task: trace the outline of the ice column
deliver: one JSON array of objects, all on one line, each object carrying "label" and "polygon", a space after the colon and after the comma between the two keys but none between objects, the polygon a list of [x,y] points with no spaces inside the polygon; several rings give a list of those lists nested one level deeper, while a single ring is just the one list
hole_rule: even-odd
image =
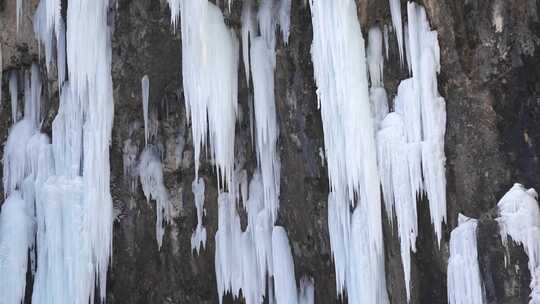
[{"label": "ice column", "polygon": [[[323,125],[325,147],[331,193],[329,199],[329,228],[333,255],[336,267],[337,288],[339,295],[346,289],[353,303],[360,301],[367,303],[388,303],[385,284],[384,257],[381,216],[381,204],[377,166],[374,124],[371,114],[364,43],[357,15],[356,4],[351,0],[328,1],[310,0],[314,34],[312,48],[312,56]],[[357,219],[356,229],[351,229],[351,216],[349,208],[356,205],[353,218],[363,218],[362,225]],[[356,264],[365,266],[360,272]],[[364,274],[369,280],[358,279]],[[358,255],[360,249],[364,250]]]},{"label": "ice column", "polygon": [[450,254],[447,273],[448,277],[447,281],[448,289],[448,302],[451,304],[484,304],[483,291],[483,286],[481,280],[478,259],[476,236],[477,219],[468,218],[461,214],[458,214],[458,226],[451,232],[450,241]]}]

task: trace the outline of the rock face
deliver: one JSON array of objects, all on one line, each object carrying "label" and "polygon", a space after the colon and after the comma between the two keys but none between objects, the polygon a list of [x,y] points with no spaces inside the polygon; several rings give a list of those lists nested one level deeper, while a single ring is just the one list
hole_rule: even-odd
[{"label": "rock face", "polygon": [[[480,219],[477,234],[480,267],[488,303],[527,303],[530,278],[525,255],[521,247],[511,246],[507,252],[500,243],[495,207],[497,201],[515,181],[540,189],[540,27],[539,2],[534,0],[450,1],[423,0],[433,29],[437,30],[441,49],[441,72],[439,76],[439,90],[447,102],[446,150],[447,200],[448,222],[439,248],[432,228],[427,202],[418,202],[419,232],[417,251],[412,260],[412,303],[446,303],[446,270],[450,232],[457,224],[458,212]],[[212,164],[204,159],[200,174],[206,182],[204,223],[208,237],[206,248],[198,255],[191,251],[190,237],[198,222],[190,184],[194,178],[193,151],[190,124],[186,117],[182,90],[180,36],[170,25],[170,14],[166,0],[117,0],[117,5],[112,5],[111,20],[114,24],[112,70],[114,90],[115,112],[111,153],[111,190],[117,216],[114,224],[113,259],[109,275],[107,299],[109,303],[218,303],[214,265],[214,237],[217,227],[217,183]],[[308,1],[292,1],[290,41],[286,46],[278,37],[275,87],[279,129],[279,151],[281,159],[281,193],[278,223],[287,229],[293,252],[297,280],[306,275],[314,277],[316,303],[338,303],[328,232],[326,200],[329,191],[326,165],[323,157],[323,134],[311,59],[312,25]],[[150,107],[151,142],[162,151],[165,182],[174,204],[173,223],[167,226],[162,249],[158,251],[155,235],[155,204],[145,200],[138,179],[136,190],[131,189],[131,179],[124,174],[124,154],[139,155],[144,147],[141,79],[146,73],[150,80]],[[15,0],[0,0],[0,39],[3,63],[2,99],[0,105],[0,135],[5,141],[10,123],[7,71],[28,68],[32,62],[40,62],[39,51],[33,35],[31,17],[37,1],[24,0],[23,16],[18,34],[15,27]],[[387,283],[391,303],[407,303],[397,233],[384,219]],[[245,73],[239,67],[239,100],[241,116],[237,123],[236,155],[245,159],[250,177],[256,164],[255,153],[251,145]],[[364,33],[373,25],[391,24],[388,0],[358,0],[358,11]],[[400,67],[395,35],[390,33],[390,56],[384,67],[384,84],[392,100],[399,80],[407,77],[406,68]],[[58,99],[53,76],[44,87],[44,121],[42,131],[50,133],[50,124],[57,110]],[[218,1],[230,26],[239,32],[242,1],[234,0],[229,11],[226,1]],[[406,1],[401,1],[403,17],[406,21]],[[507,254],[508,267],[503,266]],[[244,228],[246,218],[241,214]]]}]

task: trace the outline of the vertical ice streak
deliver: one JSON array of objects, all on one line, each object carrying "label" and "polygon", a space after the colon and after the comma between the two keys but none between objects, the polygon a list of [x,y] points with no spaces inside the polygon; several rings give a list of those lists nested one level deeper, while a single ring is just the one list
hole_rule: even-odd
[{"label": "vertical ice streak", "polygon": [[451,232],[450,241],[450,254],[447,273],[448,277],[447,282],[448,303],[452,304],[484,304],[483,293],[483,287],[480,274],[478,259],[476,235],[477,219],[468,218],[459,213],[458,220],[458,226]]},{"label": "vertical ice streak", "polygon": [[145,135],[145,145],[149,144],[148,143],[149,133],[148,126],[148,122],[149,90],[149,80],[148,75],[144,75],[141,81],[142,92],[143,114],[144,123]]},{"label": "vertical ice streak", "polygon": [[23,0],[16,0],[16,28],[17,34],[19,31],[20,19],[22,18],[23,4]]},{"label": "vertical ice streak", "polygon": [[2,205],[0,213],[0,274],[0,303],[13,304],[24,303],[24,294],[25,296],[28,252],[33,237],[32,230],[32,215],[27,212],[26,204],[19,191],[14,191],[8,197]]},{"label": "vertical ice streak", "polygon": [[523,246],[525,252],[528,257],[528,266],[531,277],[530,287],[531,291],[529,303],[540,303],[540,259],[539,255],[540,251],[540,209],[538,205],[538,196],[536,191],[532,188],[526,190],[522,185],[516,183],[500,200],[497,205],[499,213],[498,219],[502,241],[505,247],[508,241],[508,236],[519,245]]},{"label": "vertical ice streak", "polygon": [[[371,116],[364,42],[356,12],[356,3],[351,0],[328,1],[310,0],[313,29],[312,57],[323,124],[324,138],[331,192],[329,203],[329,227],[335,265],[338,294],[346,290],[353,298],[348,301],[371,303],[388,303],[388,298],[386,294],[381,215],[381,206],[377,166],[374,124]],[[357,205],[354,218],[363,218],[362,229],[358,226],[355,231],[351,231],[349,206]],[[365,265],[360,274],[354,263]],[[370,279],[364,281],[358,277],[362,274]],[[362,294],[357,294],[356,290],[364,290]],[[356,255],[352,261],[351,252]]]},{"label": "vertical ice streak", "polygon": [[392,23],[394,28],[397,40],[399,52],[400,60],[401,64],[403,64],[403,30],[401,12],[401,7],[400,0],[389,0],[389,2],[391,14]]},{"label": "vertical ice streak", "polygon": [[192,191],[194,196],[194,200],[197,212],[197,226],[191,237],[191,245],[192,251],[195,250],[199,254],[201,247],[205,249],[207,236],[206,229],[203,225],[203,217],[205,212],[204,208],[205,194],[205,184],[203,179],[199,177],[199,178],[193,181],[192,186]]},{"label": "vertical ice streak", "polygon": [[383,67],[384,63],[382,50],[383,46],[383,39],[381,30],[378,26],[374,26],[369,29],[368,36],[368,40],[367,59],[370,78],[372,88],[373,87],[382,87],[383,81]]},{"label": "vertical ice streak", "polygon": [[12,122],[14,125],[17,121],[18,107],[18,80],[17,71],[11,71],[9,75],[9,89],[11,102]]}]

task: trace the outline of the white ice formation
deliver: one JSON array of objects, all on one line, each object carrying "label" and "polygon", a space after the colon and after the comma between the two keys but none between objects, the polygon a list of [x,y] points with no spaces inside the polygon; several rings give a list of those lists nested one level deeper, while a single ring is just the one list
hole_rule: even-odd
[{"label": "white ice formation", "polygon": [[500,200],[497,205],[499,212],[499,217],[498,219],[502,241],[506,247],[509,235],[514,242],[523,246],[525,252],[528,257],[528,266],[531,276],[530,286],[531,290],[530,299],[529,303],[533,304],[540,303],[540,259],[539,255],[540,251],[540,209],[538,205],[538,195],[534,188],[526,189],[520,184],[516,183]]},{"label": "white ice formation", "polygon": [[458,218],[458,225],[451,233],[449,246],[450,248],[450,256],[448,261],[447,276],[447,284],[448,302],[451,304],[484,304],[483,291],[483,287],[481,279],[478,258],[476,235],[477,223],[477,219],[469,218],[459,213]]}]

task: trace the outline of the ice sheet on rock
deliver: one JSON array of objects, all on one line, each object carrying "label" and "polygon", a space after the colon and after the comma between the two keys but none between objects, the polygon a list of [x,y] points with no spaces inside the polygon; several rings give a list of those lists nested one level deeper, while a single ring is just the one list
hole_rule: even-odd
[{"label": "ice sheet on rock", "polygon": [[374,26],[369,29],[368,35],[368,39],[367,60],[369,72],[371,83],[371,87],[382,87],[383,83],[383,68],[384,64],[383,53],[383,39],[381,30],[379,26]]},{"label": "ice sheet on rock", "polygon": [[149,103],[148,105],[149,99],[149,80],[148,75],[144,75],[142,78],[141,82],[142,92],[143,114],[144,123],[145,137],[145,145],[149,144],[148,143],[149,134],[148,123],[148,109]]},{"label": "ice sheet on rock", "polygon": [[204,205],[205,197],[205,184],[203,179],[200,177],[192,182],[192,190],[194,197],[195,206],[197,211],[197,226],[191,237],[191,247],[192,251],[194,250],[198,253],[200,252],[201,248],[205,248],[207,236],[206,229],[203,225],[203,217],[205,213]]},{"label": "ice sheet on rock", "polygon": [[458,226],[452,230],[450,238],[450,253],[447,272],[448,277],[447,284],[448,302],[451,304],[484,304],[483,289],[483,285],[481,279],[478,259],[476,235],[477,220],[460,214],[458,216]]},{"label": "ice sheet on rock", "polygon": [[17,121],[18,115],[18,80],[17,71],[11,71],[9,74],[9,88],[11,103],[12,122],[14,125]]},{"label": "ice sheet on rock", "polygon": [[139,150],[137,146],[131,139],[132,138],[128,138],[124,141],[123,150],[123,175],[127,183],[132,194],[136,192],[138,183],[138,176],[139,174],[138,169],[137,158]]},{"label": "ice sheet on rock", "polygon": [[502,241],[505,247],[508,241],[508,235],[515,242],[522,245],[528,257],[528,266],[531,276],[530,286],[531,290],[530,299],[529,303],[540,303],[540,259],[538,254],[540,253],[540,209],[538,205],[538,196],[536,191],[532,188],[526,190],[523,185],[516,183],[500,200],[497,205],[499,213],[498,219]]},{"label": "ice sheet on rock", "polygon": [[26,176],[29,172],[29,164],[27,164],[26,155],[24,148],[36,131],[31,121],[25,118],[18,122],[10,128],[8,137],[4,147],[3,164],[3,179],[4,193],[6,197],[20,186]]},{"label": "ice sheet on rock", "polygon": [[303,276],[300,280],[300,285],[298,299],[298,304],[314,304],[315,302],[315,286],[313,278],[305,276]]},{"label": "ice sheet on rock", "polygon": [[17,190],[10,194],[2,205],[0,213],[0,274],[0,303],[12,303],[16,304],[24,302],[25,291],[26,287],[26,279],[28,263],[28,251],[32,241],[32,218],[27,212],[26,204],[21,195]]},{"label": "ice sheet on rock", "polygon": [[274,226],[272,234],[272,255],[273,257],[275,293],[276,304],[298,304],[298,299],[294,269],[294,263],[290,245],[285,229],[280,226]]},{"label": "ice sheet on rock", "polygon": [[150,146],[145,148],[141,154],[139,162],[139,175],[143,191],[147,200],[156,200],[156,238],[159,250],[161,248],[165,227],[171,220],[171,207],[168,190],[165,188],[163,177],[163,168],[159,156],[154,147]]},{"label": "ice sheet on rock", "polygon": [[[374,126],[370,107],[365,50],[355,2],[351,0],[333,1],[315,1],[310,1],[313,29],[312,58],[323,125],[324,139],[330,186],[334,199],[329,199],[329,226],[331,233],[332,252],[336,268],[337,291],[340,295],[346,288],[348,292],[354,292],[358,289],[368,290],[372,294],[378,295],[380,302],[366,300],[366,303],[381,303],[385,298],[386,290],[385,285],[384,260],[375,257],[384,256],[381,216],[381,207]],[[350,216],[348,209],[351,205],[361,206],[365,215],[364,229],[366,230],[362,245],[369,251],[364,262],[371,263],[370,279],[353,282],[348,279],[362,274],[344,274],[349,269],[353,271],[360,269],[352,266],[348,252],[355,246],[353,241],[349,242]]]},{"label": "ice sheet on rock", "polygon": [[401,64],[403,64],[403,32],[401,12],[401,7],[400,0],[389,0],[389,4],[390,8],[392,22],[396,36],[398,45],[400,60]]}]

